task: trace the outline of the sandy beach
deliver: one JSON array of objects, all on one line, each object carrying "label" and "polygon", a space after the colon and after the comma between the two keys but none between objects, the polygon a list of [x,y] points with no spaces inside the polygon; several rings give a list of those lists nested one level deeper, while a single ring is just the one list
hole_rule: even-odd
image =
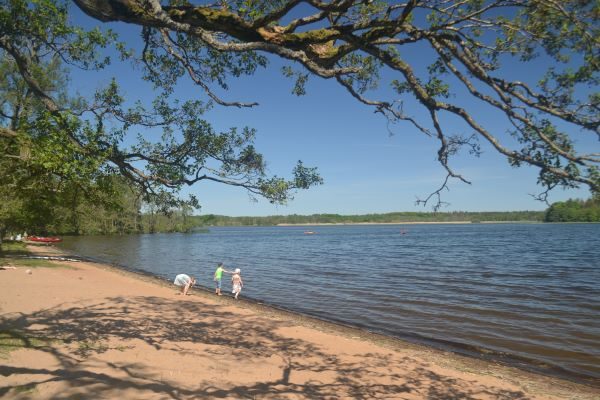
[{"label": "sandy beach", "polygon": [[[514,368],[369,334],[243,301],[236,302],[227,296],[219,297],[202,290],[192,290],[192,296],[179,296],[175,287],[157,279],[103,265],[80,262],[55,262],[55,267],[0,270],[0,397],[8,399],[397,399],[600,399],[600,388],[530,373]],[[56,252],[53,248],[35,248],[36,252]]]}]

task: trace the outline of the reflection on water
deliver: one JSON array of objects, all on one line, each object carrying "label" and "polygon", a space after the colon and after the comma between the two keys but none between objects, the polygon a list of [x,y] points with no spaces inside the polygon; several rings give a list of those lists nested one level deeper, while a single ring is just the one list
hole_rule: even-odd
[{"label": "reflection on water", "polygon": [[218,261],[224,262],[227,268],[241,268],[245,286],[241,295],[297,311],[366,328],[393,336],[420,338],[478,347],[559,367],[568,373],[600,378],[600,255],[600,225],[588,224],[555,225],[551,224],[320,226],[310,228],[315,234],[305,235],[306,227],[211,228],[209,233],[65,238],[64,247],[78,254],[90,256],[146,271],[168,279],[182,272],[197,276],[201,286],[212,286],[212,275]]}]

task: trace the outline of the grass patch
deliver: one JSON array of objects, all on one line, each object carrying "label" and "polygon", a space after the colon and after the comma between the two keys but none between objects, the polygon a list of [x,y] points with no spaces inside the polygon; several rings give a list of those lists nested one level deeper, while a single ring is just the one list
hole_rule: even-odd
[{"label": "grass patch", "polygon": [[74,353],[82,357],[88,357],[94,354],[99,354],[104,353],[110,350],[114,350],[124,352],[135,347],[134,345],[130,345],[118,344],[114,346],[110,346],[106,339],[97,338],[99,339],[90,339],[79,341],[74,342],[77,348],[73,349]]},{"label": "grass patch", "polygon": [[14,389],[15,392],[19,394],[33,394],[37,389],[36,384],[31,383],[33,384],[29,384],[18,386],[17,385]]},{"label": "grass patch", "polygon": [[93,354],[98,354],[103,353],[109,350],[110,348],[107,343],[101,340],[86,340],[77,342],[77,349],[75,350],[75,354],[86,358]]},{"label": "grass patch", "polygon": [[85,340],[87,341],[78,342],[78,347],[80,351],[86,352],[90,351],[103,352],[107,350],[109,348],[107,344],[102,342],[103,341]]},{"label": "grass patch", "polygon": [[25,243],[18,241],[2,241],[2,247],[0,253],[0,257],[8,257],[16,255],[23,255],[30,254],[26,247]]},{"label": "grass patch", "polygon": [[28,250],[26,244],[18,241],[4,241],[2,247],[2,251],[0,251],[0,266],[11,266],[31,268],[38,268],[42,267],[49,268],[54,268],[58,267],[65,268],[70,268],[44,259],[33,259],[21,258],[21,256],[26,256],[32,254]]},{"label": "grass patch", "polygon": [[122,352],[126,351],[126,350],[134,348],[136,346],[130,345],[127,346],[123,345],[119,345],[114,347],[115,350]]},{"label": "grass patch", "polygon": [[7,359],[11,351],[13,351],[24,348],[38,348],[45,347],[57,341],[56,339],[43,338],[31,336],[15,330],[0,330],[0,358]]},{"label": "grass patch", "polygon": [[11,266],[33,268],[42,268],[40,267],[49,268],[70,268],[67,266],[61,265],[54,262],[48,260],[38,259],[30,259],[7,257],[0,257],[0,266],[5,266],[3,265]]},{"label": "grass patch", "polygon": [[[96,340],[92,340],[72,341],[67,339],[51,338],[34,335],[30,333],[17,330],[0,330],[0,359],[8,359],[11,352],[20,349],[41,349],[46,348],[54,344],[70,344],[75,346],[75,348],[70,346],[73,351],[80,356],[87,357],[92,354],[103,353],[112,349],[106,341],[100,339]],[[135,346],[117,345],[115,349],[122,352]]]}]

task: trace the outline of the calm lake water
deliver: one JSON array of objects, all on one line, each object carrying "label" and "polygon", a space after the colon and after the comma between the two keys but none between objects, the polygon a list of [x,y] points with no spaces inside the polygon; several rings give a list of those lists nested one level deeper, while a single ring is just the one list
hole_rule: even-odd
[{"label": "calm lake water", "polygon": [[[388,335],[516,363],[527,368],[576,377],[599,383],[600,376],[600,224],[466,224],[462,225],[408,225],[210,228],[210,233],[138,235],[114,237],[66,237],[62,246],[74,253],[145,271],[172,280],[178,272],[196,276],[201,286],[212,287],[212,276],[217,262],[223,261],[228,269],[241,268],[245,285],[242,296],[299,312],[368,329]],[[312,236],[303,233],[308,229],[318,232]]]}]

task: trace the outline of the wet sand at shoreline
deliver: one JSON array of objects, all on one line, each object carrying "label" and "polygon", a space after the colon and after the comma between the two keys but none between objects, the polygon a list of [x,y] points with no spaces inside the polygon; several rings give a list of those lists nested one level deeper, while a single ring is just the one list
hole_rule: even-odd
[{"label": "wet sand at shoreline", "polygon": [[[56,268],[33,268],[29,275],[24,267],[0,272],[0,331],[27,345],[0,357],[0,397],[11,399],[187,399],[210,398],[248,399],[464,399],[600,399],[600,389],[522,371],[517,369],[377,336],[285,312],[196,290],[188,297],[177,295],[177,289],[160,280],[99,264],[59,262]],[[54,248],[34,248],[36,252],[54,252]]]}]

